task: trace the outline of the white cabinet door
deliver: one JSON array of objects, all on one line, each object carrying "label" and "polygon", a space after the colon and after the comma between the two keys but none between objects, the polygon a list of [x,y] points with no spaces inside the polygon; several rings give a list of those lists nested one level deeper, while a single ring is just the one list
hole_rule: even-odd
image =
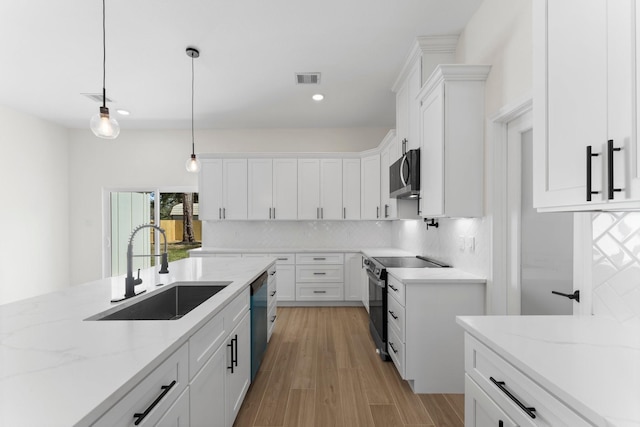
[{"label": "white cabinet door", "polygon": [[362,285],[361,278],[362,256],[358,253],[345,253],[345,267],[344,280],[345,280],[344,287],[344,297],[345,301],[362,301],[362,291],[361,293]]},{"label": "white cabinet door", "polygon": [[421,67],[420,61],[416,61],[412,66],[404,81],[396,94],[396,130],[398,137],[398,141],[406,140],[407,144],[407,150],[420,148],[419,129],[419,103],[416,97],[421,87]]},{"label": "white cabinet door", "polygon": [[225,414],[225,382],[227,367],[227,358],[226,354],[228,351],[226,344],[219,347],[217,351],[211,356],[202,369],[194,378],[190,385],[190,399],[191,403],[190,416],[192,425],[197,426],[202,426],[206,425],[214,427],[224,427],[231,424],[225,422],[225,417],[220,415]]},{"label": "white cabinet door", "polygon": [[343,159],[343,190],[342,194],[343,198],[343,219],[353,220],[360,219],[361,215],[360,196],[361,192],[361,166],[360,159]]},{"label": "white cabinet door", "polygon": [[298,159],[298,219],[320,219],[320,161],[317,159]]},{"label": "white cabinet door", "polygon": [[250,313],[247,312],[236,328],[231,333],[229,337],[229,344],[234,338],[236,343],[226,351],[227,355],[227,367],[233,363],[233,373],[230,368],[227,371],[227,377],[225,393],[226,399],[226,409],[225,416],[228,427],[232,425],[237,415],[250,384],[251,355],[250,340]]},{"label": "white cabinet door", "polygon": [[295,265],[287,265],[277,264],[277,276],[278,276],[276,285],[277,289],[277,297],[278,301],[295,301]]},{"label": "white cabinet door", "polygon": [[223,172],[222,159],[203,159],[201,162],[201,170],[199,174],[199,182],[198,186],[199,196],[199,218],[202,220],[215,220],[222,219],[222,197],[223,187],[222,182]]},{"label": "white cabinet door", "polygon": [[286,220],[293,220],[297,219],[298,209],[298,171],[297,173],[298,163],[296,158],[289,159],[273,159],[273,219]]},{"label": "white cabinet door", "polygon": [[421,136],[422,140],[421,157],[421,214],[423,218],[446,217],[481,217],[484,213],[483,199],[484,191],[484,134],[485,130],[484,99],[484,84],[491,66],[459,65],[438,65],[418,96],[422,103],[421,110]]},{"label": "white cabinet door", "polygon": [[517,427],[517,424],[507,416],[503,410],[467,375],[465,375],[465,427]]},{"label": "white cabinet door", "polygon": [[248,219],[272,219],[273,213],[272,192],[273,194],[273,163],[272,159],[248,159]]},{"label": "white cabinet door", "polygon": [[361,185],[362,189],[361,198],[361,219],[380,219],[380,154],[368,156],[363,158],[361,163],[362,171],[362,176]]},{"label": "white cabinet door", "polygon": [[[609,1],[597,0],[548,1],[534,2],[534,123],[534,207],[545,210],[594,210],[638,207],[637,203],[631,205],[627,202],[640,200],[640,184],[638,171],[636,117],[632,114],[637,111],[637,55],[636,6],[632,0]],[[613,146],[621,151],[608,151],[608,140],[613,140]],[[597,155],[589,158],[588,147]]]},{"label": "white cabinet door", "polygon": [[343,215],[342,194],[343,176],[342,178],[343,168],[342,159],[320,159],[320,219],[342,219]]},{"label": "white cabinet door", "polygon": [[380,194],[381,214],[382,218],[389,219],[393,219],[397,218],[397,199],[390,197],[390,180],[389,167],[398,159],[396,156],[396,146],[393,139],[382,151],[380,157],[380,168],[381,196]]},{"label": "white cabinet door", "polygon": [[235,220],[242,219],[247,219],[247,194],[248,190],[247,173],[247,159],[223,159],[223,219]]}]

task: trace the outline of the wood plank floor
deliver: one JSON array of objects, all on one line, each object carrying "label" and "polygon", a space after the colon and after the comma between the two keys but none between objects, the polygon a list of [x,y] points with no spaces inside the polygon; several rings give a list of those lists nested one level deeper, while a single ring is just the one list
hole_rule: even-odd
[{"label": "wood plank floor", "polygon": [[392,362],[383,362],[374,351],[374,345],[369,333],[367,312],[362,307],[278,307],[278,320],[260,369],[248,392],[234,425],[240,427],[294,426],[311,427],[350,427],[361,426],[384,427],[407,426],[464,427],[464,395],[452,394],[414,394],[407,383],[400,378]]}]

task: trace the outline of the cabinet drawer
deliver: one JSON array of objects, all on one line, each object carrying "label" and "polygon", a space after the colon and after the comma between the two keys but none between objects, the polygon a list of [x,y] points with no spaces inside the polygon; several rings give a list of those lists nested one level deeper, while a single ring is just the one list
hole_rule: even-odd
[{"label": "cabinet drawer", "polygon": [[291,265],[295,264],[295,254],[289,253],[275,253],[270,255],[275,258],[276,258],[276,264],[280,265],[282,264],[287,265]]},{"label": "cabinet drawer", "polygon": [[388,352],[396,367],[401,377],[405,380],[405,345],[398,336],[394,330],[391,327],[388,331]]},{"label": "cabinet drawer", "polygon": [[250,289],[247,288],[224,308],[224,323],[226,331],[232,331],[242,319],[245,313],[249,312],[250,306]]},{"label": "cabinet drawer", "polygon": [[296,256],[296,264],[344,264],[344,253],[297,253]]},{"label": "cabinet drawer", "polygon": [[268,283],[270,287],[272,283],[273,281],[274,283],[274,287],[277,274],[276,266],[274,265],[270,267],[267,272],[268,276]]},{"label": "cabinet drawer", "polygon": [[502,409],[465,373],[465,426],[470,427],[493,426],[514,427],[518,427],[516,423],[507,416]]},{"label": "cabinet drawer", "polygon": [[387,284],[388,294],[395,298],[399,302],[401,306],[405,307],[405,285],[394,277],[388,274],[387,279]]},{"label": "cabinet drawer", "polygon": [[405,308],[398,303],[394,298],[388,298],[388,311],[387,313],[388,325],[390,329],[393,328],[398,337],[402,342],[406,342],[405,331]]},{"label": "cabinet drawer", "polygon": [[271,308],[270,306],[267,317],[268,324],[267,322],[268,341],[269,341],[273,332],[273,330],[276,324],[277,314],[277,306],[274,304]]},{"label": "cabinet drawer", "polygon": [[[188,384],[188,347],[186,343],[170,356],[130,391],[95,423],[94,426],[102,427],[121,426],[132,426],[136,420],[134,414],[143,413],[149,409],[149,412],[138,425],[143,426],[155,425],[167,411],[186,388]],[[154,402],[163,394],[163,396],[154,406]]]},{"label": "cabinet drawer", "polygon": [[296,265],[296,282],[344,282],[344,269],[343,265],[321,265],[317,266],[307,265]]},{"label": "cabinet drawer", "polygon": [[298,283],[296,286],[296,301],[336,301],[343,300],[343,283],[320,284]]},{"label": "cabinet drawer", "polygon": [[220,347],[229,331],[225,331],[224,322],[224,313],[220,312],[195,333],[189,340],[188,344],[189,348],[189,369],[190,379],[193,379],[197,372],[202,368],[209,358]]},{"label": "cabinet drawer", "polygon": [[[465,369],[468,375],[517,423],[525,426],[586,427],[591,425],[565,405],[516,368],[469,334],[465,334]],[[499,386],[504,388],[526,407],[535,408],[533,412],[535,418],[529,415],[514,402]],[[494,381],[501,383],[497,385]]]}]

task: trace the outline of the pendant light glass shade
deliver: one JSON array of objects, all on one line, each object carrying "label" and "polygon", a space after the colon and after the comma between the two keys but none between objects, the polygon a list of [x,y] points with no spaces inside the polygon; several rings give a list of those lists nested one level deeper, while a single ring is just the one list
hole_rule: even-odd
[{"label": "pendant light glass shade", "polygon": [[90,121],[90,127],[93,133],[100,138],[109,139],[115,139],[119,135],[120,129],[118,122],[114,118],[110,116],[108,108],[104,107],[100,107],[100,112],[92,117]]},{"label": "pendant light glass shade", "polygon": [[102,91],[103,99],[103,103],[99,110],[99,113],[95,114],[90,120],[90,127],[93,133],[98,137],[106,139],[114,139],[119,135],[120,127],[115,118],[110,117],[109,110],[106,106],[106,91],[105,87],[106,75],[106,41],[105,0],[102,0],[103,53],[103,86]]},{"label": "pendant light glass shade", "polygon": [[186,161],[185,165],[186,169],[188,172],[195,173],[199,172],[201,165],[195,154],[192,154],[190,158]]},{"label": "pendant light glass shade", "polygon": [[194,59],[199,57],[199,51],[192,47],[187,47],[186,53],[191,59],[192,76],[191,87],[191,125],[192,147],[192,152],[189,159],[185,163],[186,170],[191,173],[198,173],[200,169],[200,163],[196,156],[195,152],[194,131]]}]

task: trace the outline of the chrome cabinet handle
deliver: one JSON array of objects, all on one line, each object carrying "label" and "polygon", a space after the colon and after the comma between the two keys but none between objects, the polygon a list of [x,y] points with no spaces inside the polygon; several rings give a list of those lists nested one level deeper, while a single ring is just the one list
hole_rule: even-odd
[{"label": "chrome cabinet handle", "polygon": [[315,272],[312,274],[317,275],[326,275],[326,272]]},{"label": "chrome cabinet handle", "polygon": [[222,210],[223,215],[223,219],[226,219],[226,208],[223,207]]},{"label": "chrome cabinet handle", "polygon": [[407,186],[407,182],[404,177],[404,167],[405,163],[408,163],[406,154],[404,154],[404,155],[401,162],[400,171],[400,176],[403,186]]},{"label": "chrome cabinet handle", "polygon": [[277,258],[278,261],[286,261],[289,259],[287,258]]},{"label": "chrome cabinet handle", "polygon": [[313,293],[322,294],[326,293],[326,291],[322,290],[323,291],[314,290]]},{"label": "chrome cabinet handle", "polygon": [[592,191],[592,158],[601,155],[598,153],[593,153],[591,144],[586,147],[586,197],[586,201],[592,201],[592,195],[601,193],[598,191]]},{"label": "chrome cabinet handle", "polygon": [[174,380],[169,385],[165,385],[161,386],[161,393],[143,413],[134,413],[133,417],[136,418],[134,425],[139,425],[144,419],[157,405],[165,396],[178,381]]},{"label": "chrome cabinet handle", "polygon": [[343,219],[346,219],[346,207],[344,207],[343,210]]},{"label": "chrome cabinet handle", "polygon": [[316,261],[322,260],[326,260],[326,257],[314,257],[313,260]]},{"label": "chrome cabinet handle", "polygon": [[272,219],[272,208],[269,208],[269,219]]},{"label": "chrome cabinet handle", "polygon": [[321,207],[320,210],[320,217],[322,220],[324,216],[323,211],[323,207]]},{"label": "chrome cabinet handle", "polygon": [[222,208],[219,208],[219,219],[222,219]]},{"label": "chrome cabinet handle", "polygon": [[389,216],[388,211],[389,205],[385,204],[385,207],[384,212],[385,218],[388,218]]},{"label": "chrome cabinet handle", "polygon": [[276,209],[275,207],[271,208],[273,209],[273,219],[276,219]]},{"label": "chrome cabinet handle", "polygon": [[535,420],[536,416],[533,412],[537,410],[533,407],[527,407],[521,402],[512,394],[507,390],[504,381],[498,381],[491,377],[490,376],[490,380],[505,394],[524,411],[528,415]]},{"label": "chrome cabinet handle", "polygon": [[614,160],[613,156],[614,152],[618,152],[623,149],[620,147],[616,148],[613,146],[614,142],[613,140],[607,140],[608,160],[608,199],[613,201],[615,192],[622,192],[623,188],[616,188],[614,185]]},{"label": "chrome cabinet handle", "polygon": [[378,205],[376,208],[376,218],[379,218],[380,216],[380,208]]}]

